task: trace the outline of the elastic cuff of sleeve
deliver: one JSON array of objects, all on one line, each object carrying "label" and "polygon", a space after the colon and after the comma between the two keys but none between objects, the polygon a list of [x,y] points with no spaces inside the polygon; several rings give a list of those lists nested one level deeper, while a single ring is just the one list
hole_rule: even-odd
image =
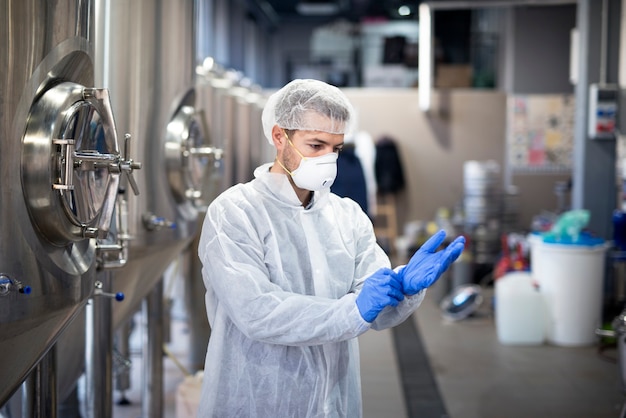
[{"label": "elastic cuff of sleeve", "polygon": [[395,267],[393,270],[395,272],[399,274],[406,266],[406,264],[402,265],[400,265]]},{"label": "elastic cuff of sleeve", "polygon": [[413,295],[406,295],[404,300],[410,304],[418,304],[422,302],[425,297],[427,290],[427,288],[423,288],[425,289],[422,289],[417,293]]},{"label": "elastic cuff of sleeve", "polygon": [[358,335],[368,330],[372,325],[372,323],[368,322],[362,317],[357,305],[356,306],[356,302],[354,305],[354,309],[350,312],[350,316],[352,316],[356,317],[356,321],[355,322],[357,325],[356,330]]}]

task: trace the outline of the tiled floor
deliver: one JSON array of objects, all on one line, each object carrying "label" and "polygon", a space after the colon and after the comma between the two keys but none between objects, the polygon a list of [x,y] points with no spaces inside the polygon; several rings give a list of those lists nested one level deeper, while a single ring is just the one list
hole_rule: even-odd
[{"label": "tiled floor", "polygon": [[[612,348],[600,353],[596,347],[568,348],[547,345],[535,346],[504,346],[498,342],[489,305],[485,303],[476,316],[459,322],[448,322],[443,319],[433,297],[426,299],[412,319],[417,328],[435,374],[436,383],[443,399],[449,418],[579,417],[608,418],[618,417],[624,398],[621,392],[616,350]],[[364,412],[365,418],[392,417],[408,417],[391,330],[381,332],[371,331],[360,337]],[[127,394],[133,405],[114,407],[114,418],[141,418],[141,353],[134,347],[133,388]],[[171,359],[166,357],[164,361],[165,373],[164,418],[176,418],[176,389],[185,376]],[[186,360],[185,346],[188,333],[184,319],[173,320],[171,351],[184,366]]]}]

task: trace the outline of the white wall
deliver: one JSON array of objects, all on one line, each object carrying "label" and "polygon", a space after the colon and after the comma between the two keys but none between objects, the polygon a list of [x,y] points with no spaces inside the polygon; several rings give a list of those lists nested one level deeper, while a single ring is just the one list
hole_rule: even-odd
[{"label": "white wall", "polygon": [[[415,220],[432,220],[438,208],[444,206],[452,209],[455,204],[462,202],[463,194],[463,163],[467,160],[497,160],[503,168],[505,151],[506,95],[500,92],[463,89],[433,92],[433,114],[428,116],[418,109],[418,89],[362,89],[356,88],[343,90],[358,110],[360,128],[370,133],[375,141],[383,136],[390,136],[396,140],[401,156],[407,184],[406,190],[399,195],[398,215],[400,229],[405,222]],[[521,200],[520,227],[528,228],[533,215],[544,209],[554,210],[555,200],[552,190],[553,181],[546,182],[545,178],[528,177],[523,179]]]}]

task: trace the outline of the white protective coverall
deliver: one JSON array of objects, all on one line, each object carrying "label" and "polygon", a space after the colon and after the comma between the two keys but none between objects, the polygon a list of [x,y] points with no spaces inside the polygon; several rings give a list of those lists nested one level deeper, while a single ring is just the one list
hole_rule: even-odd
[{"label": "white protective coverall", "polygon": [[355,301],[364,280],[381,267],[390,267],[390,260],[376,242],[371,221],[355,202],[330,193],[328,189],[314,193],[312,207],[303,208],[286,175],[269,172],[271,162],[256,169],[254,181],[231,187],[212,202],[205,218],[199,249],[206,292],[206,304],[211,333],[206,359],[198,417],[358,417],[362,415],[358,336],[370,328],[383,329],[397,325],[409,317],[423,299],[424,291],[405,298],[396,308],[386,307],[371,325],[361,317]]}]

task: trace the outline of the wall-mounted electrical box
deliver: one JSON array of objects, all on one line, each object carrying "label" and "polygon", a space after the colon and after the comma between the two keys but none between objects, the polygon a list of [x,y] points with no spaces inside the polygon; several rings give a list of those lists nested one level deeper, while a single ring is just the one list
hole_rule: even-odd
[{"label": "wall-mounted electrical box", "polygon": [[619,90],[617,85],[608,85],[590,84],[589,109],[588,134],[590,139],[615,139],[616,135],[617,107],[619,95]]}]

